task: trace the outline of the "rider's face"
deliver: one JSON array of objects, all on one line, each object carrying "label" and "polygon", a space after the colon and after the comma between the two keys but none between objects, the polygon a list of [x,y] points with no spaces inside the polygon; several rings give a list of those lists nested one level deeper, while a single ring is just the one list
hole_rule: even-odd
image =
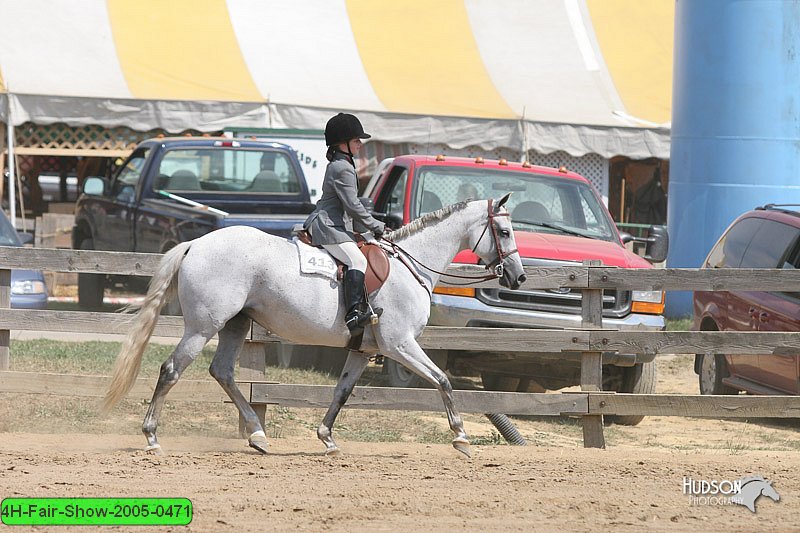
[{"label": "rider's face", "polygon": [[350,153],[355,154],[362,148],[363,144],[361,140],[361,139],[356,138],[349,141],[346,145],[349,149]]}]

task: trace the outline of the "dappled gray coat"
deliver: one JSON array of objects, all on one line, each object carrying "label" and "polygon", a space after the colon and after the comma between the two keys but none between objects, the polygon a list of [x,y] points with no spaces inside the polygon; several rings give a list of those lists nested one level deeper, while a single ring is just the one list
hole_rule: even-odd
[{"label": "dappled gray coat", "polygon": [[307,219],[304,224],[304,228],[311,231],[313,245],[336,244],[355,240],[352,232],[348,230],[345,220],[345,212],[354,222],[358,222],[371,231],[381,233],[384,229],[384,224],[372,217],[360,201],[357,194],[358,182],[355,170],[345,154],[336,153],[333,160],[328,164],[322,186],[322,193],[315,210]]}]

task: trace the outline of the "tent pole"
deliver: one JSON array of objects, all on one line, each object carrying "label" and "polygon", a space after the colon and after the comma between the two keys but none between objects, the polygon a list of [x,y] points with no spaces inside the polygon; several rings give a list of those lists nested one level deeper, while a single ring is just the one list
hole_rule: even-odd
[{"label": "tent pole", "polygon": [[521,162],[528,161],[528,156],[527,152],[528,148],[527,135],[525,120],[526,108],[527,107],[523,106],[522,116],[520,119],[520,123],[522,131],[522,141],[523,141]]},{"label": "tent pole", "polygon": [[14,128],[11,113],[11,93],[7,93],[7,139],[8,157],[9,179],[8,186],[9,208],[9,216],[12,226],[16,229],[16,208],[15,193],[16,175],[14,149]]}]

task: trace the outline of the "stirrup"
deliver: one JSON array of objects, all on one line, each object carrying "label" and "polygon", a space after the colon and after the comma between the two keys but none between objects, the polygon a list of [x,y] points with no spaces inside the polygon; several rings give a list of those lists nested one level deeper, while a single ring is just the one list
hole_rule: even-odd
[{"label": "stirrup", "polygon": [[353,334],[357,334],[363,330],[365,325],[372,322],[373,318],[373,315],[369,313],[364,313],[356,312],[351,316],[346,318],[346,324],[352,335]]}]

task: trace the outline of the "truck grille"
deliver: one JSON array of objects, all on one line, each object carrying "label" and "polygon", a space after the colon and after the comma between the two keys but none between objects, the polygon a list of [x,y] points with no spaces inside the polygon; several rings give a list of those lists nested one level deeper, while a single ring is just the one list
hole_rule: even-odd
[{"label": "truck grille", "polygon": [[[512,291],[504,288],[498,289],[477,289],[477,298],[487,305],[543,312],[581,315],[582,289],[522,290]],[[603,291],[603,316],[609,318],[621,318],[630,313],[631,301],[631,291],[608,289]],[[576,263],[548,260],[523,258],[524,266],[548,267],[569,266],[575,266]]]}]

